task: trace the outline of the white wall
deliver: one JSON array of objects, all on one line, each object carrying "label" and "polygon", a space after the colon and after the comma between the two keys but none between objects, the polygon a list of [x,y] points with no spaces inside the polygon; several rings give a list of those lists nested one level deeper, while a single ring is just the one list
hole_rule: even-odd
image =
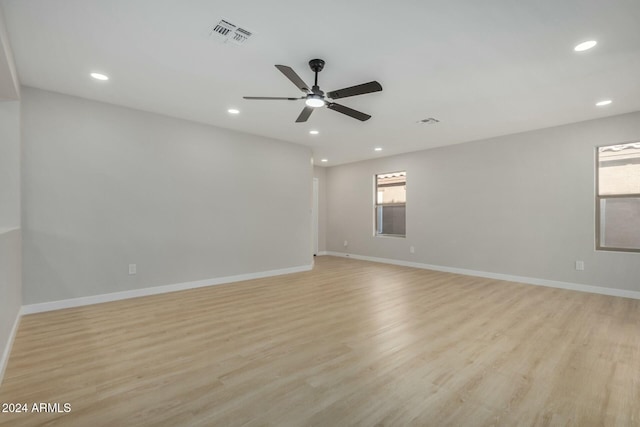
[{"label": "white wall", "polygon": [[[23,87],[22,113],[24,154],[23,187],[24,303],[29,304],[171,284],[310,265],[311,151],[305,147],[97,102]],[[138,275],[128,276],[129,263],[137,263]]]},{"label": "white wall", "polygon": [[[636,291],[640,291],[640,254],[595,251],[594,146],[640,140],[640,112],[447,147],[328,168],[327,175],[328,214],[327,249],[331,251],[494,273]],[[407,238],[373,237],[373,174],[407,170]],[[584,260],[586,267],[584,271],[575,271],[575,260]],[[409,252],[410,245],[415,247],[415,255]],[[342,245],[348,239],[347,249]]]},{"label": "white wall", "polygon": [[20,194],[20,104],[17,100],[10,102],[0,102],[0,383],[7,360],[13,332],[22,302],[21,271]]},{"label": "white wall", "polygon": [[327,212],[326,185],[326,168],[322,167],[314,166],[314,178],[318,178],[318,252],[325,252],[326,248]]}]

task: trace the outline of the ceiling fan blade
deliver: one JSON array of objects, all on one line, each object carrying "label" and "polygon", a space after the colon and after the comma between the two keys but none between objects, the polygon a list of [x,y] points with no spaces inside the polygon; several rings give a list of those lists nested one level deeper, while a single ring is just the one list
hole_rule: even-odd
[{"label": "ceiling fan blade", "polygon": [[309,86],[301,79],[293,69],[287,66],[283,65],[274,65],[279,70],[297,87],[302,91],[306,93],[310,92]]},{"label": "ceiling fan blade", "polygon": [[305,106],[305,107],[300,114],[296,120],[296,123],[305,122],[307,121],[314,109],[314,107]]},{"label": "ceiling fan blade", "polygon": [[376,81],[372,81],[370,82],[338,90],[332,91],[327,94],[328,98],[337,99],[359,95],[380,91],[382,91],[382,86]]},{"label": "ceiling fan blade", "polygon": [[327,103],[327,108],[341,113],[359,120],[361,121],[365,121],[371,118],[371,116],[367,114],[361,112],[342,105],[335,103]]},{"label": "ceiling fan blade", "polygon": [[248,97],[246,96],[242,98],[244,99],[255,100],[298,100],[303,98],[282,97]]}]

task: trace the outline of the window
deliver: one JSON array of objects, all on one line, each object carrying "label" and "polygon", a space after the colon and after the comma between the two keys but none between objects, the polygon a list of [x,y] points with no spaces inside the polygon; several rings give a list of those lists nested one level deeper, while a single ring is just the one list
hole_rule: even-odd
[{"label": "window", "polygon": [[597,152],[596,227],[596,239],[597,249],[640,252],[640,142],[598,147]]},{"label": "window", "polygon": [[375,235],[388,236],[405,237],[406,233],[406,171],[392,173],[378,174],[375,178]]}]

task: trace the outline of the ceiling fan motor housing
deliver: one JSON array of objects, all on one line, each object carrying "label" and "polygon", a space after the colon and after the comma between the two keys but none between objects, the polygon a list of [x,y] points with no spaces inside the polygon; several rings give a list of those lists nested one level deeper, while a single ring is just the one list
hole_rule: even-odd
[{"label": "ceiling fan motor housing", "polygon": [[316,73],[322,71],[324,67],[325,63],[325,61],[321,59],[313,59],[309,61],[309,65],[312,71]]}]

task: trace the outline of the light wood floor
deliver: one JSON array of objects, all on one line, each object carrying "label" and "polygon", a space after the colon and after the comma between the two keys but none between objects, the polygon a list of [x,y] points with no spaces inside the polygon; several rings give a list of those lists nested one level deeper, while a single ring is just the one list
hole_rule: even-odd
[{"label": "light wood floor", "polygon": [[183,426],[271,425],[276,426],[401,426],[408,425],[431,426],[640,426],[640,301],[331,257],[318,257],[314,271],[277,277],[26,316],[22,320],[0,392],[0,402],[69,402],[73,410],[67,414],[0,414],[0,425],[124,426],[128,425]]}]

